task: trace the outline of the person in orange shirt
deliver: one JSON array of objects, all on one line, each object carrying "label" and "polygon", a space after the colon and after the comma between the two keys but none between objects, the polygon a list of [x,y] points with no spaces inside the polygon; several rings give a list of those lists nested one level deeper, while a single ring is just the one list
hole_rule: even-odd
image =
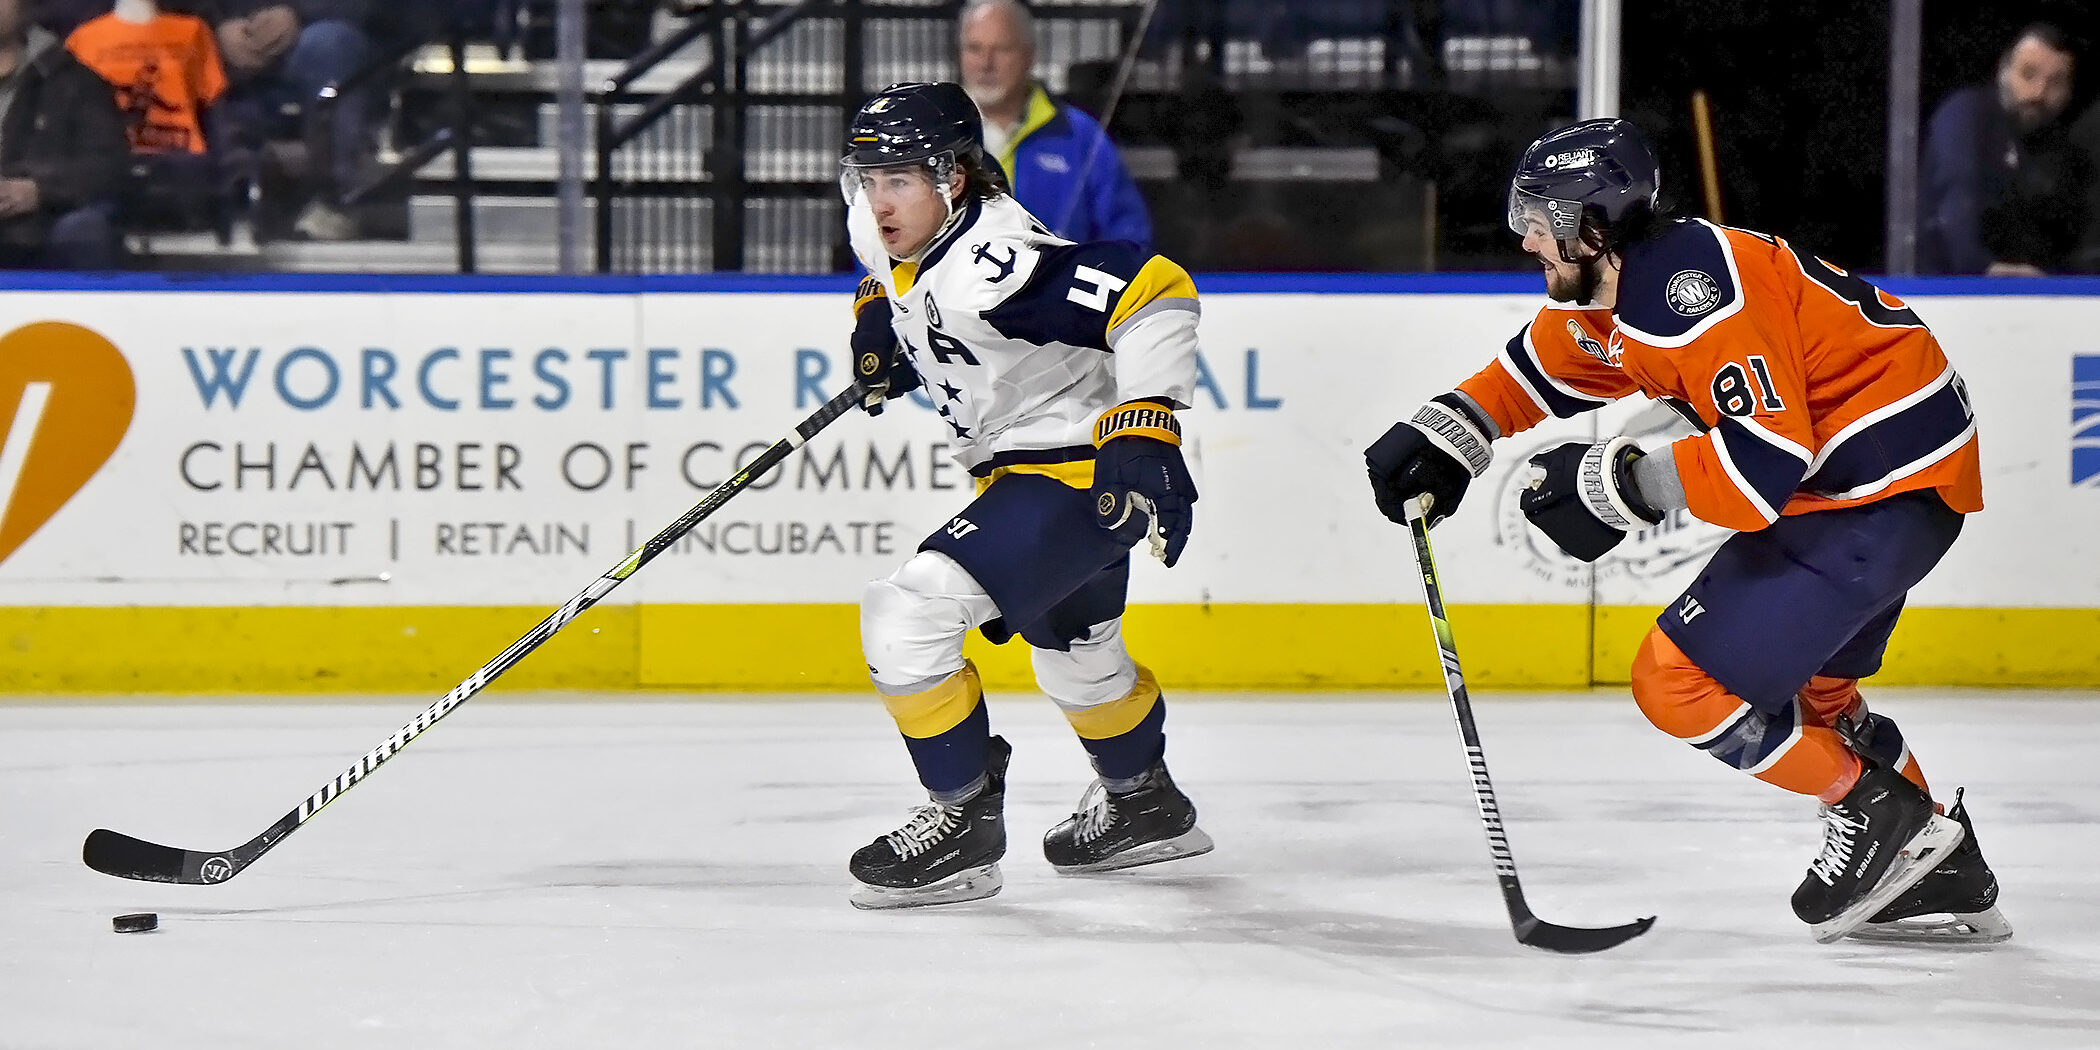
[{"label": "person in orange shirt", "polygon": [[1634,700],[1657,727],[1764,781],[1821,800],[1825,841],[1791,903],[1818,939],[1999,940],[2011,935],[1961,797],[1942,815],[1895,722],[1866,708],[1857,681],[1876,672],[1907,592],[1938,563],[1982,501],[1976,422],[1965,387],[1926,325],[1901,300],[1777,237],[1658,214],[1659,166],[1644,133],[1623,119],[1580,122],[1545,135],[1525,152],[1509,190],[1509,223],[1545,275],[1549,302],[1488,367],[1394,426],[1365,452],[1376,503],[1397,523],[1411,501],[1427,496],[1432,524],[1456,510],[1469,482],[1488,468],[1492,441],[1638,393],[1671,403],[1700,433],[1649,449],[1625,437],[1565,444],[1533,457],[1521,506],[1531,523],[1569,555],[1591,562],[1676,508],[1735,532],[1644,639],[1631,672]]},{"label": "person in orange shirt", "polygon": [[132,11],[113,11],[85,22],[67,38],[67,48],[86,66],[102,76],[115,90],[134,154],[184,153],[203,154],[208,150],[202,114],[226,91],[227,81],[211,28],[196,16],[158,11],[151,3]]}]

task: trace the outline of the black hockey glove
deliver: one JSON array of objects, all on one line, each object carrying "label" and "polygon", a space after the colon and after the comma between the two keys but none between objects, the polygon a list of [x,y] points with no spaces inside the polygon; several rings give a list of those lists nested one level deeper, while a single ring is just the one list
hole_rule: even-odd
[{"label": "black hockey glove", "polygon": [[871,416],[880,416],[886,400],[904,395],[921,387],[922,381],[909,359],[902,353],[892,325],[891,305],[880,283],[871,276],[861,282],[855,301],[856,326],[850,338],[850,345],[854,358],[856,379],[865,393],[862,408]]},{"label": "black hockey glove", "polygon": [[1656,524],[1663,516],[1640,495],[1632,477],[1632,464],[1644,454],[1629,438],[1619,437],[1600,444],[1569,442],[1531,458],[1533,478],[1520,498],[1520,506],[1527,518],[1566,554],[1590,563],[1618,545],[1628,532]]},{"label": "black hockey glove", "polygon": [[1392,522],[1405,525],[1407,503],[1424,493],[1431,497],[1429,521],[1432,527],[1456,510],[1471,480],[1483,474],[1491,461],[1491,444],[1496,427],[1467,399],[1452,391],[1423,404],[1411,418],[1394,425],[1364,453],[1377,508]]},{"label": "black hockey glove", "polygon": [[1093,490],[1097,524],[1130,546],[1149,538],[1153,555],[1170,567],[1175,566],[1192,530],[1192,505],[1199,497],[1180,450],[1181,430],[1170,408],[1151,401],[1131,401],[1105,412],[1095,424],[1094,441],[1097,448]]}]

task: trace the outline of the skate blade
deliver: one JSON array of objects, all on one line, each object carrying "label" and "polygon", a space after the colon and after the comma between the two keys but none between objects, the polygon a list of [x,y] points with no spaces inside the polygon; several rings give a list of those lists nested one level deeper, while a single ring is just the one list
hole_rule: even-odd
[{"label": "skate blade", "polygon": [[926,886],[906,888],[858,885],[849,900],[852,906],[862,910],[887,910],[922,907],[957,903],[988,898],[999,893],[1004,884],[998,864],[994,864],[967,869],[948,878]]},{"label": "skate blade", "polygon": [[1832,943],[1850,934],[1895,899],[1929,874],[1945,854],[1960,843],[1965,834],[1960,822],[1935,813],[1899,852],[1897,860],[1871,892],[1835,917],[1810,926],[1812,935],[1818,943]]},{"label": "skate blade", "polygon": [[1096,863],[1070,866],[1052,866],[1062,875],[1090,874],[1119,870],[1207,854],[1214,849],[1214,841],[1199,828],[1193,828],[1175,838],[1136,846]]},{"label": "skate blade", "polygon": [[1884,923],[1868,923],[1850,932],[1849,937],[1855,940],[1872,943],[1937,945],[1996,944],[2012,938],[2012,927],[1995,905],[1981,912],[1971,913],[1943,913],[1939,916],[1921,916]]}]

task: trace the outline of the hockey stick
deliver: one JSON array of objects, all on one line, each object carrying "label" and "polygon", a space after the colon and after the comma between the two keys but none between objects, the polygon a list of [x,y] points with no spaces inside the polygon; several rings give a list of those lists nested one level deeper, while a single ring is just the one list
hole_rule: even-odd
[{"label": "hockey stick", "polygon": [[456,708],[473,697],[731,499],[846,412],[861,404],[866,392],[857,382],[829,401],[686,512],[549,615],[534,628],[395,733],[256,837],[231,850],[209,853],[164,846],[105,829],[94,830],[85,840],[82,859],[91,869],[120,878],[195,885],[221,883],[237,875]]},{"label": "hockey stick", "polygon": [[1102,134],[1090,142],[1088,151],[1080,167],[1076,190],[1072,198],[1067,201],[1062,218],[1052,232],[1067,229],[1084,197],[1085,184],[1092,171],[1101,143],[1107,139],[1108,129],[1125,91],[1139,50],[1158,6],[1160,0],[1148,0],[1127,51],[1121,56],[1109,96],[1098,122]]},{"label": "hockey stick", "polygon": [[1485,761],[1434,566],[1429,536],[1428,495],[1407,502],[1407,517],[1431,623],[1438,648],[1446,689],[1467,754],[1476,800],[1517,942],[1526,946],[1564,954],[1585,954],[1603,951],[1645,933],[1655,921],[1653,915],[1622,926],[1600,929],[1561,926],[1536,918],[1525,901]]}]

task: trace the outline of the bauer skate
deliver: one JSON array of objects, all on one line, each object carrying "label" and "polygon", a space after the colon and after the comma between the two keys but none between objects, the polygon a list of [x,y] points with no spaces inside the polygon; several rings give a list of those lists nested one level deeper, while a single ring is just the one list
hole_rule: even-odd
[{"label": "bauer skate", "polygon": [[1196,808],[1173,782],[1161,758],[1145,773],[1139,786],[1128,792],[1112,792],[1098,778],[1082,797],[1078,811],[1046,833],[1042,844],[1046,858],[1059,873],[1076,874],[1110,871],[1210,853],[1215,844],[1196,824]]},{"label": "bauer skate", "polygon": [[1839,802],[1821,807],[1825,837],[1822,849],[1792,899],[1793,908],[1819,943],[1831,943],[1845,936],[1925,877],[1962,840],[1963,828],[1959,822],[1937,814],[1926,795],[1897,772],[1869,759],[1853,789]]},{"label": "bauer skate", "polygon": [[1963,826],[1964,838],[1919,882],[1849,934],[1856,940],[1890,943],[1943,944],[1990,944],[2010,939],[2013,930],[1996,905],[1999,883],[1982,855],[1959,789],[1947,815]]},{"label": "bauer skate", "polygon": [[864,911],[956,903],[997,895],[1004,883],[997,863],[1007,848],[1002,814],[1005,776],[1012,749],[1002,737],[990,738],[986,785],[977,796],[955,806],[936,802],[919,808],[905,825],[863,847],[852,856],[848,869],[859,884],[849,902]]}]

